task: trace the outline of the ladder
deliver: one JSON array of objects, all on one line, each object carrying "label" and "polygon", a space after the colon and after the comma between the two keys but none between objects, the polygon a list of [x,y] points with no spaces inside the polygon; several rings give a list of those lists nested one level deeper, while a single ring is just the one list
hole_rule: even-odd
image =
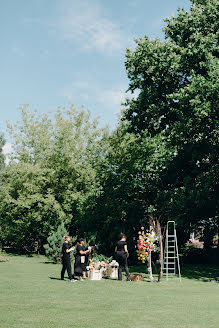
[{"label": "ladder", "polygon": [[165,247],[164,268],[164,274],[166,275],[166,279],[168,282],[169,277],[173,277],[176,276],[177,268],[178,270],[178,276],[181,283],[181,274],[180,269],[179,258],[177,240],[176,230],[175,225],[175,221],[168,221],[167,224],[166,234]]}]

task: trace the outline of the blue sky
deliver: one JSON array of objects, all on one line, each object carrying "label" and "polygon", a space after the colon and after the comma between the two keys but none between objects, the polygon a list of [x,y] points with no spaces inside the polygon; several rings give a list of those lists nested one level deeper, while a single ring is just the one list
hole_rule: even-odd
[{"label": "blue sky", "polygon": [[71,0],[0,0],[0,25],[1,43],[0,64],[1,70],[0,88],[1,92],[0,103],[1,118],[0,123],[0,131],[4,133],[9,143],[9,138],[6,131],[6,119],[12,123],[20,118],[19,107],[25,103],[29,103],[31,109],[37,108],[40,113],[47,112],[59,105],[63,106],[71,102],[77,107],[83,106],[90,109],[93,116],[100,116],[100,124],[108,123],[111,127],[115,126],[120,108],[120,104],[126,96],[128,85],[124,64],[126,48],[134,48],[133,38],[146,35],[150,38],[163,37],[162,27],[164,27],[163,18],[175,15],[179,6],[189,9],[189,0],[83,0],[79,1]]}]

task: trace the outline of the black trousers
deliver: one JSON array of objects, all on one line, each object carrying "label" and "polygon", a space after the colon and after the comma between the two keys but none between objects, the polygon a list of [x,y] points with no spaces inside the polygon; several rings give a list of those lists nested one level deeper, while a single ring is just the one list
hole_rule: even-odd
[{"label": "black trousers", "polygon": [[118,273],[118,280],[122,280],[122,268],[124,267],[126,275],[126,278],[129,282],[130,280],[130,276],[127,263],[127,258],[126,254],[117,253],[117,260],[119,264]]},{"label": "black trousers", "polygon": [[64,275],[66,270],[67,270],[68,276],[70,280],[73,279],[72,272],[71,264],[70,262],[70,258],[69,260],[63,259],[62,262],[61,278],[61,280],[64,280]]}]

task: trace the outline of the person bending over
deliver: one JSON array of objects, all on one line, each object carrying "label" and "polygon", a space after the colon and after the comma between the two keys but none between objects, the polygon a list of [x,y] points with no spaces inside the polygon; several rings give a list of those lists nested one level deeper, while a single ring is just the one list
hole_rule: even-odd
[{"label": "person bending over", "polygon": [[64,280],[64,275],[66,270],[67,270],[68,276],[70,280],[70,282],[72,282],[77,281],[73,279],[72,272],[70,257],[70,252],[74,250],[74,247],[71,247],[70,249],[70,236],[65,235],[64,238],[64,242],[62,248],[62,265],[61,276],[61,280]]},{"label": "person bending over", "polygon": [[117,256],[117,260],[119,264],[118,275],[118,280],[122,280],[122,267],[126,268],[125,269],[125,270],[127,281],[130,281],[130,277],[127,262],[127,257],[129,256],[128,252],[126,239],[127,239],[126,235],[122,233],[120,235],[120,239],[117,243],[115,248],[115,252]]},{"label": "person bending over", "polygon": [[74,274],[75,276],[79,276],[80,280],[83,281],[82,277],[83,275],[83,271],[87,269],[85,268],[86,264],[86,261],[85,256],[89,254],[90,251],[85,249],[83,245],[84,245],[84,240],[81,238],[79,238],[78,243],[76,250],[75,261],[74,270]]}]

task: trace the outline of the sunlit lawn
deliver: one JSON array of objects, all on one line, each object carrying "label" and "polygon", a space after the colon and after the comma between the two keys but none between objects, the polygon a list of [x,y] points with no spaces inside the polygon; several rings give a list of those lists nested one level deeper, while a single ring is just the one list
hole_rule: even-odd
[{"label": "sunlit lawn", "polygon": [[184,271],[187,278],[183,277],[182,284],[177,280],[167,282],[163,280],[160,284],[147,282],[122,282],[109,280],[77,282],[59,281],[61,266],[50,263],[43,257],[8,256],[8,261],[0,263],[0,328],[62,328],[66,327],[89,328],[110,327],[145,328],[174,328],[178,327],[191,328],[204,328],[219,327],[219,283],[213,282],[202,282],[203,278],[219,276],[219,268],[209,268],[209,272],[205,268],[200,274],[197,267],[189,267]]}]

